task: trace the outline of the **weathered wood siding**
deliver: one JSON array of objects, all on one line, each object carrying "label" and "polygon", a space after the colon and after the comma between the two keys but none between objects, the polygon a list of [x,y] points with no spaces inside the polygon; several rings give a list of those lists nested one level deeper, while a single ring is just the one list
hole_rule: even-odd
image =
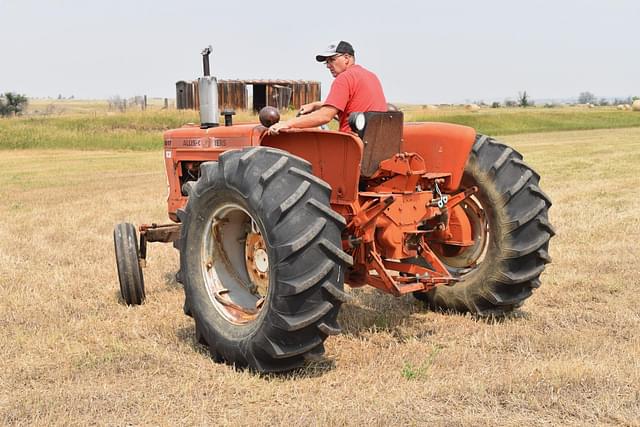
[{"label": "weathered wood siding", "polygon": [[[280,109],[292,108],[299,109],[301,105],[320,100],[320,83],[316,81],[286,80],[218,80],[218,104],[221,111],[225,109],[242,110],[251,109],[258,110],[265,105],[270,105]],[[178,81],[176,85],[176,105],[178,109],[199,109],[198,81]],[[253,105],[249,105],[248,89],[249,85],[253,86]],[[257,95],[256,91],[264,91]]]}]

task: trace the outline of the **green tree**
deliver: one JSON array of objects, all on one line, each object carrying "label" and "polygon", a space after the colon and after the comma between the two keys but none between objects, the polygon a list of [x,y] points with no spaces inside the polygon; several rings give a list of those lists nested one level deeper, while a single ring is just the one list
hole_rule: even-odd
[{"label": "green tree", "polygon": [[527,107],[533,105],[531,101],[529,96],[526,91],[522,92],[518,92],[518,100],[517,102],[520,107]]},{"label": "green tree", "polygon": [[28,104],[28,100],[26,96],[12,92],[7,92],[0,96],[0,116],[5,116],[18,115],[22,113]]}]

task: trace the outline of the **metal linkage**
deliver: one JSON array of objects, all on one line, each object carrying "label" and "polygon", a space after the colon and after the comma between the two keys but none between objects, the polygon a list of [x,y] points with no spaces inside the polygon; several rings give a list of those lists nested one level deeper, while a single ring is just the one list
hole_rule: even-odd
[{"label": "metal linkage", "polygon": [[180,237],[181,229],[181,224],[177,224],[173,223],[169,224],[154,224],[143,224],[139,226],[140,238],[139,251],[140,253],[139,260],[141,267],[146,267],[147,246],[147,242],[161,242],[166,243],[175,241]]},{"label": "metal linkage", "polygon": [[[420,292],[427,291],[439,285],[451,285],[459,280],[452,276],[428,244],[425,236],[437,237],[442,244],[451,241],[450,218],[454,213],[457,233],[463,232],[463,239],[454,243],[465,247],[473,243],[467,237],[469,225],[459,221],[460,212],[459,204],[479,190],[475,186],[453,195],[444,194],[440,187],[442,176],[426,176],[420,166],[423,162],[419,156],[404,154],[385,161],[382,169],[392,174],[388,179],[370,190],[359,194],[365,200],[347,226],[347,236],[342,245],[352,254],[355,264],[348,277],[350,285],[357,286],[368,284],[380,290],[397,296],[416,291]],[[433,230],[425,230],[423,225],[432,220],[439,221]],[[424,266],[407,261],[417,257],[426,261]],[[432,192],[420,191],[418,182],[432,188]]]}]

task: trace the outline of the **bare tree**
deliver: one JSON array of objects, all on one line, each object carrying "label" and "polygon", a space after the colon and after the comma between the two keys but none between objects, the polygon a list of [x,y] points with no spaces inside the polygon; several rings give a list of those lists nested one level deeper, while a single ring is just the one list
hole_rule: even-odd
[{"label": "bare tree", "polygon": [[120,111],[125,111],[126,109],[126,100],[122,98],[118,95],[115,95],[108,99],[109,110],[113,110],[114,109]]},{"label": "bare tree", "polygon": [[578,103],[583,104],[594,104],[596,101],[596,97],[593,93],[586,91],[585,92],[581,92],[578,97]]}]

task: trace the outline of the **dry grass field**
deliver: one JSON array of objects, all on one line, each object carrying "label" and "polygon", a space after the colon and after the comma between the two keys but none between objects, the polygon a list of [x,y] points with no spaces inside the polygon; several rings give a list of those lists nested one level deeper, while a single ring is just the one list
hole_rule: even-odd
[{"label": "dry grass field", "polygon": [[555,203],[549,214],[559,234],[551,241],[552,262],[542,277],[543,284],[515,316],[499,321],[480,320],[470,316],[428,312],[409,296],[397,299],[369,290],[353,290],[354,301],[343,306],[341,317],[344,333],[327,341],[326,359],[297,372],[278,376],[261,376],[213,362],[194,339],[194,322],[182,314],[183,290],[174,280],[178,257],[170,245],[151,245],[146,275],[147,303],[133,309],[120,304],[111,230],[116,222],[164,222],[166,187],[161,152],[2,150],[3,166],[0,172],[0,425],[382,425],[640,425],[640,200],[635,192],[640,185],[640,128],[623,129],[513,135],[502,139],[521,151],[542,177],[541,185]]}]

